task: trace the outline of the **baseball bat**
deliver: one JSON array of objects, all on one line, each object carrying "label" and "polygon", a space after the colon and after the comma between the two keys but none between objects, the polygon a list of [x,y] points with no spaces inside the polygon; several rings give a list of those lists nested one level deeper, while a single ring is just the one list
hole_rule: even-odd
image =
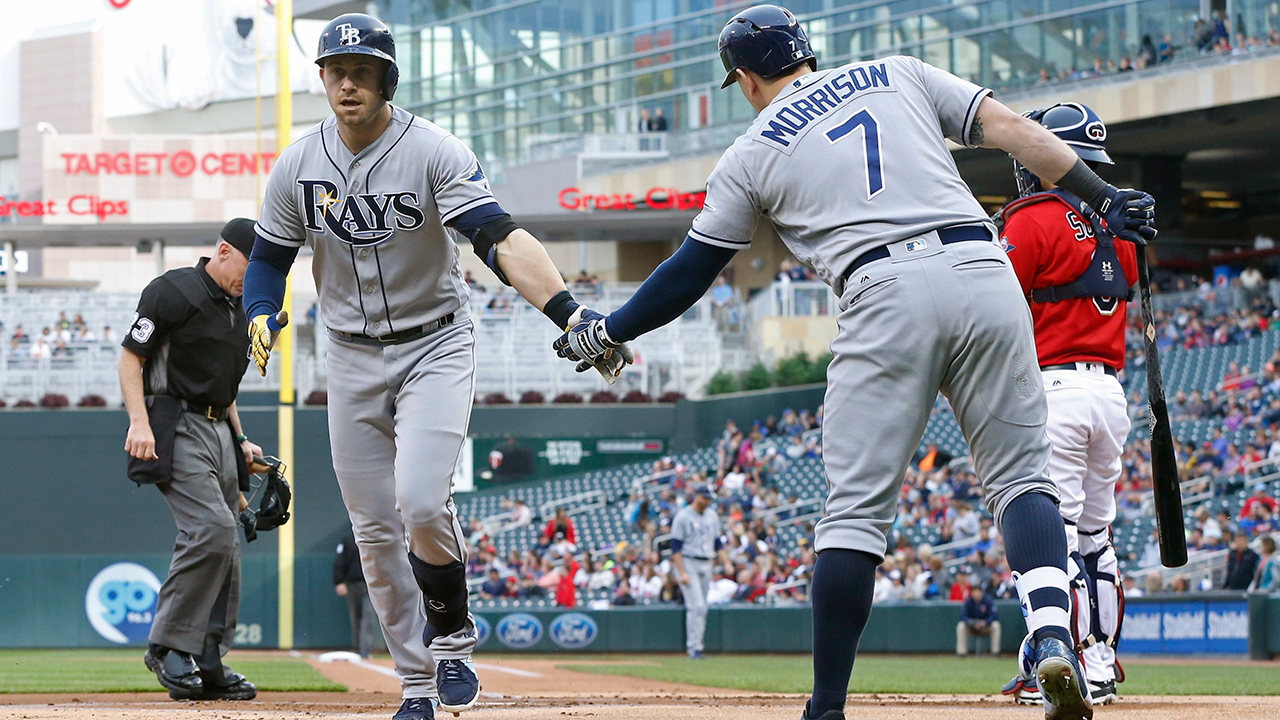
[{"label": "baseball bat", "polygon": [[282,329],[270,332],[270,348],[274,348],[280,333],[289,323],[289,315],[287,311],[281,310],[274,317],[276,323]]},{"label": "baseball bat", "polygon": [[1150,281],[1148,261],[1145,246],[1138,246],[1136,252],[1139,272],[1139,287],[1149,402],[1150,449],[1154,500],[1157,523],[1157,532],[1162,564],[1166,567],[1179,567],[1187,563],[1187,548],[1179,477],[1156,340],[1157,334],[1150,296]]}]

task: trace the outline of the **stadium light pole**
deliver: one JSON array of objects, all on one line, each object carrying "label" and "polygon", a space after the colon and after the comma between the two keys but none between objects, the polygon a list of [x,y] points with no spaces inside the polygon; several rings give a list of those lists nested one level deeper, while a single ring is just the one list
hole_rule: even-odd
[{"label": "stadium light pole", "polygon": [[[289,67],[289,52],[292,33],[292,0],[275,0],[277,84],[275,106],[276,149],[278,157],[290,143],[292,119],[292,92]],[[298,478],[295,474],[293,478],[294,504],[294,522],[280,526],[278,541],[278,648],[291,649],[294,643],[294,582],[295,558],[294,529],[296,525]],[[294,380],[293,355],[295,321],[290,323],[279,336],[276,350],[280,379],[278,411],[278,450],[280,459],[288,466],[294,465]],[[294,319],[292,282],[288,279],[282,307]]]}]

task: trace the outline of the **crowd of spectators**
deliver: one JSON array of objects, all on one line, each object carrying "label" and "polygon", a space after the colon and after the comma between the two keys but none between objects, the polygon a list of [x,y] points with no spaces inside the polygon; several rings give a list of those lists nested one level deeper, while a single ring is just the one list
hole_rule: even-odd
[{"label": "crowd of spectators", "polygon": [[[109,326],[103,326],[101,333],[96,333],[84,320],[80,314],[75,314],[73,319],[67,319],[67,313],[63,310],[53,324],[44,326],[39,332],[28,332],[21,323],[15,325],[4,351],[4,358],[11,360],[39,360],[53,358],[71,358],[76,351],[98,343],[113,345],[118,342]],[[0,338],[5,336],[5,326],[0,322]]]},{"label": "crowd of spectators", "polygon": [[1040,69],[1034,84],[1039,85],[1075,81],[1152,68],[1172,61],[1180,55],[1238,55],[1280,45],[1280,32],[1271,28],[1260,29],[1252,35],[1246,32],[1242,21],[1238,21],[1238,29],[1233,33],[1230,23],[1219,10],[1210,18],[1197,18],[1184,43],[1175,42],[1174,35],[1167,33],[1157,39],[1150,34],[1144,34],[1136,48],[1132,46],[1118,59],[1095,57],[1087,66],[1066,68],[1046,67]]},{"label": "crowd of spectators", "polygon": [[[470,576],[481,579],[479,597],[543,599],[567,606],[590,602],[598,606],[681,601],[664,541],[676,512],[689,501],[693,488],[710,483],[716,490],[715,505],[725,527],[724,544],[731,564],[716,569],[709,597],[711,605],[733,602],[804,602],[815,558],[812,535],[819,507],[779,490],[777,480],[799,457],[821,458],[822,407],[813,412],[786,410],[779,416],[754,421],[747,430],[728,420],[717,444],[714,467],[694,470],[666,458],[653,463],[648,492],[635,492],[625,501],[624,520],[641,540],[608,548],[586,548],[580,543],[571,517],[561,511],[547,524],[534,547],[497,557],[480,522],[472,522]],[[982,486],[966,458],[956,459],[932,443],[914,457],[906,471],[886,559],[875,575],[874,603],[921,600],[969,601],[980,614],[985,600],[1017,598],[1001,538],[985,508]],[[1187,528],[1191,552],[1231,549],[1222,588],[1280,592],[1280,560],[1276,559],[1274,537],[1280,534],[1276,499],[1266,485],[1258,484],[1237,515],[1200,508]],[[1222,419],[1226,429],[1236,402],[1255,408],[1259,424],[1256,441],[1240,448],[1226,440],[1221,428],[1204,448],[1183,448],[1184,478],[1207,473],[1217,480],[1251,462],[1280,458],[1280,416],[1257,415],[1257,392],[1273,398],[1280,384],[1273,376],[1255,387],[1231,389],[1199,399],[1205,407],[1175,398],[1170,410],[1179,419],[1198,413]],[[1126,446],[1116,493],[1120,521],[1136,519],[1151,488],[1149,443],[1139,439]],[[1154,573],[1125,579],[1126,593],[1183,592],[1211,588],[1213,583]],[[1160,552],[1154,533],[1146,543],[1121,558],[1126,567],[1157,567]],[[517,500],[503,505],[513,523],[532,523],[532,511]],[[976,617],[966,626],[964,638],[992,630]],[[1245,375],[1245,368],[1232,368],[1226,380]],[[795,527],[780,534],[782,520]],[[926,534],[933,542],[912,541]],[[946,412],[945,400],[934,411]]]},{"label": "crowd of spectators", "polygon": [[[804,602],[814,562],[813,531],[819,505],[782,490],[777,480],[801,458],[821,458],[822,407],[813,412],[789,409],[741,428],[729,419],[715,445],[715,458],[708,468],[688,468],[667,457],[654,463],[645,489],[622,499],[624,520],[639,540],[606,548],[583,547],[570,517],[561,512],[547,524],[534,547],[500,557],[493,551],[489,530],[472,522],[473,552],[469,570],[482,598],[510,597],[548,600],[563,605],[680,602],[665,543],[674,515],[689,501],[693,488],[710,483],[716,490],[715,506],[723,522],[729,565],[716,568],[709,602]],[[1258,368],[1232,363],[1215,388],[1173,395],[1168,406],[1174,423],[1203,418],[1216,420],[1210,439],[1198,447],[1186,442],[1179,449],[1184,479],[1206,477],[1203,484],[1186,490],[1217,499],[1250,483],[1251,495],[1235,515],[1208,505],[1197,509],[1187,528],[1191,552],[1221,550],[1229,556],[1221,588],[1280,592],[1280,561],[1276,558],[1274,538],[1280,536],[1276,497],[1267,485],[1244,480],[1268,460],[1280,467],[1280,351]],[[938,445],[929,445],[907,466],[885,561],[876,573],[874,603],[933,599],[970,602],[974,610],[964,637],[991,631],[982,619],[986,600],[1017,597],[1002,542],[986,509],[981,484],[967,458],[953,458]],[[1277,312],[1265,292],[1252,293],[1248,309],[1209,314],[1199,304],[1161,312],[1156,320],[1159,342],[1163,350],[1207,348],[1241,343],[1270,331]],[[1151,473],[1149,443],[1140,438],[1127,444],[1122,457],[1122,474],[1116,490],[1119,522],[1132,521],[1148,511]],[[1209,581],[1155,572],[1125,579],[1126,593],[1179,592],[1209,588]],[[1160,550],[1153,536],[1122,553],[1123,568],[1158,567]],[[1135,316],[1128,341],[1130,366],[1142,365],[1141,327]],[[509,523],[529,524],[534,513],[515,500],[505,502]],[[1145,387],[1129,387],[1135,423],[1145,422]],[[784,262],[779,275],[802,280],[803,265]],[[946,400],[940,398],[934,413],[948,412]]]}]

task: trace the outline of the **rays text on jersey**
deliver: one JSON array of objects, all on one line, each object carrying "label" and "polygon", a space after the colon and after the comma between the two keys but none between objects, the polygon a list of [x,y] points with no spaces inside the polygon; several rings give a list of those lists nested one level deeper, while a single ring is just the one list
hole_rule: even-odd
[{"label": "rays text on jersey", "polygon": [[302,187],[307,230],[318,233],[328,232],[344,242],[359,246],[377,245],[389,240],[397,230],[414,230],[425,224],[425,215],[418,205],[418,196],[416,192],[371,193],[342,196],[336,183],[325,180],[310,180],[300,179],[296,182]]}]

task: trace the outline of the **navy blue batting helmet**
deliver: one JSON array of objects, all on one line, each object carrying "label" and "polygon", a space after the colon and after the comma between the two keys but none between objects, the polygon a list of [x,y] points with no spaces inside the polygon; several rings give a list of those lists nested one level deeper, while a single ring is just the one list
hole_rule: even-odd
[{"label": "navy blue batting helmet", "polygon": [[767,4],[750,7],[733,16],[722,30],[719,37],[718,50],[727,75],[721,87],[726,88],[737,80],[736,70],[740,68],[750,70],[766,79],[778,76],[802,63],[809,63],[812,69],[817,70],[816,59],[806,35],[795,16],[785,8]]},{"label": "navy blue batting helmet", "polygon": [[[1087,163],[1115,164],[1106,151],[1107,128],[1093,109],[1079,103],[1069,102],[1054,105],[1046,109],[1029,112],[1025,116],[1041,124],[1062,140]],[[1040,180],[1025,167],[1015,159],[1015,172],[1020,197],[1041,191],[1042,187]]]},{"label": "navy blue batting helmet", "polygon": [[337,17],[327,24],[320,34],[316,64],[323,67],[325,59],[336,55],[357,54],[372,56],[387,61],[388,66],[382,87],[383,97],[390,102],[398,86],[399,72],[395,62],[395,46],[393,37],[388,27],[378,19],[362,13],[348,13]]}]

